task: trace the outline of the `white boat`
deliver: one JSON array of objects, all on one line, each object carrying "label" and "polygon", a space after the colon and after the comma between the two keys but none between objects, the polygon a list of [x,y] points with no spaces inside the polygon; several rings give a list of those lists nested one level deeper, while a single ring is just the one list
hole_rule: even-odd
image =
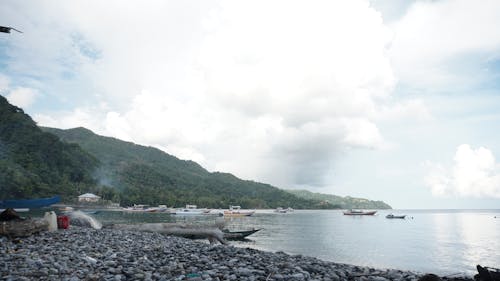
[{"label": "white boat", "polygon": [[146,207],[145,212],[165,212],[169,211],[168,207],[165,205],[158,205],[157,207],[153,207],[147,208]]},{"label": "white boat", "polygon": [[198,209],[196,205],[186,205],[186,207],[184,208],[178,209],[172,214],[181,215],[200,215],[207,214],[211,211],[210,210],[205,208],[201,209]]},{"label": "white boat", "polygon": [[146,212],[147,208],[148,210],[148,205],[138,204],[134,204],[133,206],[129,207],[123,209],[123,211],[130,212]]},{"label": "white boat", "polygon": [[279,207],[275,209],[274,212],[279,213],[286,213],[288,212],[287,209],[283,209],[282,207]]},{"label": "white boat", "polygon": [[239,217],[252,216],[255,212],[255,210],[241,210],[241,207],[239,206],[231,206],[230,205],[229,210],[224,211],[223,215],[229,217]]}]

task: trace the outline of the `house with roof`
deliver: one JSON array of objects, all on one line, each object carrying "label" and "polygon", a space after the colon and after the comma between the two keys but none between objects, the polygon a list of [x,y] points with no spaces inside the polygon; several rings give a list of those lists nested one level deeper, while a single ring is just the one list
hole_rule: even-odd
[{"label": "house with roof", "polygon": [[78,202],[98,202],[101,198],[101,197],[91,193],[86,193],[79,196],[78,197]]}]

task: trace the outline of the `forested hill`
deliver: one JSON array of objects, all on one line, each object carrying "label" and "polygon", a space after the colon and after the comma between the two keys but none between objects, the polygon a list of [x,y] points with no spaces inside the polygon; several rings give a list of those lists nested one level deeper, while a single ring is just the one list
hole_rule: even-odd
[{"label": "forested hill", "polygon": [[302,198],[267,184],[243,180],[226,173],[210,173],[193,161],[184,161],[155,148],[142,146],[112,138],[100,136],[84,128],[78,128],[66,130],[38,127],[34,121],[19,108],[10,104],[4,97],[0,96],[0,199],[16,199],[46,197],[62,194],[63,200],[69,200],[84,192],[94,192],[106,199],[110,199],[123,205],[141,204],[179,206],[193,204],[213,208],[226,208],[230,205],[240,205],[244,208],[271,208],[282,207],[305,208],[334,208],[336,203],[312,198]]},{"label": "forested hill", "polygon": [[301,198],[322,202],[324,204],[328,204],[332,205],[336,208],[347,209],[392,209],[392,207],[385,203],[381,201],[374,201],[366,199],[360,198],[356,198],[348,196],[344,197],[339,196],[330,194],[314,193],[309,191],[303,190],[286,190],[289,192]]},{"label": "forested hill", "polygon": [[92,173],[99,163],[94,157],[82,150],[78,145],[61,142],[57,136],[42,131],[30,117],[19,108],[10,104],[4,97],[0,95],[0,199],[15,199],[46,197],[62,194],[63,198],[76,196],[80,189],[85,190],[91,186],[95,186],[95,182],[92,177]]},{"label": "forested hill", "polygon": [[116,187],[116,193],[104,195],[120,201],[122,205],[128,205],[136,203],[151,204],[165,204],[177,206],[182,206],[189,203],[212,208],[226,208],[230,205],[240,205],[244,208],[267,208],[286,207],[290,206],[296,208],[332,208],[330,204],[325,205],[313,200],[303,199],[270,185],[251,181],[242,180],[230,174],[224,173],[210,173],[193,161],[184,161],[155,148],[142,146],[109,137],[100,136],[85,128],[78,128],[65,130],[49,128],[42,129],[58,136],[65,142],[77,144],[98,159],[101,165],[97,175],[101,184]]}]

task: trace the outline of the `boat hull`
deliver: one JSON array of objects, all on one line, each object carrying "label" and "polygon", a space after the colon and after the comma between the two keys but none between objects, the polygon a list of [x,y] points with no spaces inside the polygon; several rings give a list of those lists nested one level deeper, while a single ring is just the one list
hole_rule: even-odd
[{"label": "boat hull", "polygon": [[402,215],[398,216],[394,215],[387,215],[386,218],[389,219],[405,219],[406,215]]},{"label": "boat hull", "polygon": [[361,212],[351,212],[347,211],[342,213],[345,215],[356,216],[365,215],[369,215],[367,216],[374,215],[375,215],[377,211]]},{"label": "boat hull", "polygon": [[245,231],[230,231],[226,229],[224,230],[223,231],[223,237],[228,240],[243,240],[247,237],[261,230],[262,229],[256,229]]},{"label": "boat hull", "polygon": [[205,213],[201,211],[197,212],[199,211],[177,211],[171,214],[180,215],[202,215]]},{"label": "boat hull", "polygon": [[0,200],[0,209],[14,208],[15,209],[27,209],[40,208],[48,206],[60,202],[60,197],[58,196],[53,196],[55,197],[47,198],[34,199],[20,200]]},{"label": "boat hull", "polygon": [[222,214],[226,217],[244,217],[251,216],[256,212],[252,211],[244,212],[246,211],[224,211],[224,214]]}]

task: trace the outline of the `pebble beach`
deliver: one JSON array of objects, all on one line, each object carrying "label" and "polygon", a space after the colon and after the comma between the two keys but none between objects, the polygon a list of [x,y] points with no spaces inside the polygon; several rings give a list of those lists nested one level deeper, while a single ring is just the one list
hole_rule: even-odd
[{"label": "pebble beach", "polygon": [[[74,226],[67,229],[60,229],[54,232],[42,232],[25,238],[15,239],[0,237],[0,280],[182,280],[347,280],[374,281],[397,280],[419,280],[425,273],[387,269],[380,269],[329,262],[310,257],[298,255],[291,255],[281,252],[272,253],[253,249],[216,244],[153,233],[137,232],[109,229],[96,229]],[[464,276],[442,277],[441,280],[474,280],[470,277]]]}]

